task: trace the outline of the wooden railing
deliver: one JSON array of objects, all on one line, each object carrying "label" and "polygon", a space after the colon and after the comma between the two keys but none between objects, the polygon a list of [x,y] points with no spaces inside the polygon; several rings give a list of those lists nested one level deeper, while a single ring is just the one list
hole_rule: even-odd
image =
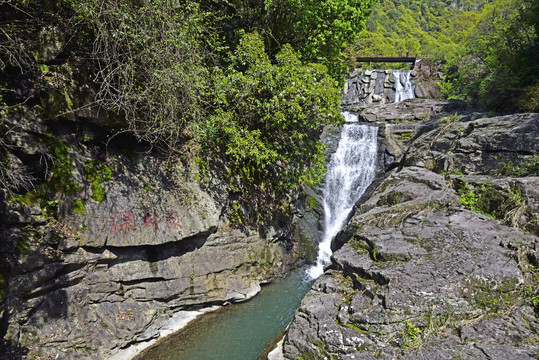
[{"label": "wooden railing", "polygon": [[356,59],[357,62],[389,62],[393,63],[402,62],[409,62],[414,63],[420,55],[411,55],[408,53],[404,54],[371,54],[363,56],[358,56]]}]

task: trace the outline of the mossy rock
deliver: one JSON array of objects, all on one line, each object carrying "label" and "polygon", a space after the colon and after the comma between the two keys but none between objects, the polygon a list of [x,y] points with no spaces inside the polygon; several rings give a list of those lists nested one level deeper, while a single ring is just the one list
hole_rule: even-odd
[{"label": "mossy rock", "polygon": [[105,163],[101,161],[96,159],[92,159],[87,161],[84,168],[83,174],[85,178],[91,182],[92,197],[95,201],[100,202],[106,200],[106,195],[105,190],[101,184],[106,181],[112,180],[112,171]]}]

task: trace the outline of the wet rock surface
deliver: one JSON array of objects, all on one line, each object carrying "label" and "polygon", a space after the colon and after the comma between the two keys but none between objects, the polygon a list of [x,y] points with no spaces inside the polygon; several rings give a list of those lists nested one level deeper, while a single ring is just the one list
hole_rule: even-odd
[{"label": "wet rock surface", "polygon": [[[519,114],[488,118],[469,112],[459,116],[446,114],[438,118],[410,119],[410,138],[384,138],[387,163],[384,179],[374,183],[368,199],[363,199],[348,224],[334,240],[332,262],[304,299],[287,334],[283,347],[284,357],[290,359],[458,359],[536,359],[539,354],[539,327],[537,250],[539,245],[536,228],[539,176],[501,176],[497,170],[509,161],[523,165],[537,151],[539,114]],[[392,110],[394,120],[386,120],[380,125],[386,129],[408,113],[409,100],[403,105],[404,113]],[[465,197],[471,192],[477,195],[476,203]],[[504,204],[514,204],[505,208],[503,214],[496,212]]]}]

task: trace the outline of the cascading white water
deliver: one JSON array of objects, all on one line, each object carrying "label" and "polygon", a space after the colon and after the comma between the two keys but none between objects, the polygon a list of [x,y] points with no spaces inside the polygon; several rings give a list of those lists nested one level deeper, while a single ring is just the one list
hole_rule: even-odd
[{"label": "cascading white water", "polygon": [[394,102],[397,103],[407,99],[411,99],[415,97],[413,81],[412,83],[411,78],[411,70],[393,70],[393,74],[395,79],[395,93]]},{"label": "cascading white water", "polygon": [[332,155],[328,165],[322,201],[324,212],[324,225],[322,239],[319,245],[317,263],[308,269],[308,275],[312,278],[317,278],[323,274],[323,267],[330,262],[331,253],[331,242],[334,236],[340,231],[356,203],[373,180],[375,175],[377,155],[377,127],[364,124],[349,123],[353,121],[357,122],[357,115],[346,112],[342,114],[348,123],[343,126],[336,152]]}]

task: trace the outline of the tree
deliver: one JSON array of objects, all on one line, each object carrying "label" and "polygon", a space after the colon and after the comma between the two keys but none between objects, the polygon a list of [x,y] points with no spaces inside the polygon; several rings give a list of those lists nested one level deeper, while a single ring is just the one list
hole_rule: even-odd
[{"label": "tree", "polygon": [[231,59],[233,66],[226,71],[217,70],[215,74],[213,112],[198,128],[199,141],[205,153],[218,156],[222,154],[235,175],[241,180],[242,191],[248,196],[265,192],[276,198],[281,191],[296,187],[300,183],[318,182],[323,174],[323,146],[315,135],[324,125],[340,123],[339,106],[340,92],[324,65],[302,63],[299,54],[286,44],[276,56],[275,63],[271,63],[260,34],[248,33],[243,36]]},{"label": "tree", "polygon": [[173,0],[151,0],[143,2],[125,2],[90,0],[77,1],[72,0],[71,4],[80,20],[89,28],[92,45],[91,58],[97,63],[98,69],[95,80],[100,86],[97,99],[102,107],[122,115],[127,121],[128,129],[139,138],[167,149],[174,149],[183,140],[185,128],[204,115],[204,97],[207,90],[209,74],[207,62],[211,57],[207,44],[213,42],[213,34],[207,31],[209,21],[206,14],[200,10],[196,2],[183,3]]},{"label": "tree", "polygon": [[539,68],[538,41],[536,25],[537,21],[533,14],[537,11],[537,5],[531,0],[497,0],[486,6],[475,28],[465,43],[462,58],[453,60],[451,64],[454,69],[450,81],[458,89],[462,89],[461,95],[473,103],[484,106],[490,109],[501,111],[511,110],[517,108],[519,96],[523,96],[526,87],[531,86],[536,81]]},{"label": "tree", "polygon": [[360,32],[365,26],[365,22],[371,7],[376,2],[373,0],[266,0],[265,5],[267,12],[269,28],[271,29],[270,48],[280,48],[285,44],[289,44],[300,53],[304,61],[321,63],[328,67],[331,74],[336,78],[340,79],[345,72],[343,51],[348,43],[353,43],[358,39]]}]

